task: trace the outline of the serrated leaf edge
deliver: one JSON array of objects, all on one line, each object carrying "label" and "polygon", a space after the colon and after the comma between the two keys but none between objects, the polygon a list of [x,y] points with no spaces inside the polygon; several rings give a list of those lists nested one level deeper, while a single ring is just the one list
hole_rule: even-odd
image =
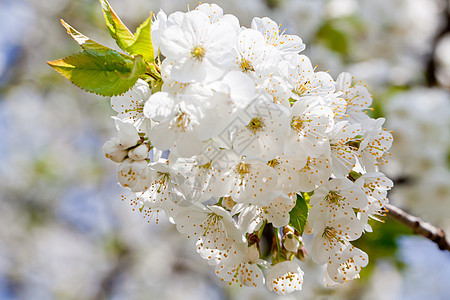
[{"label": "serrated leaf edge", "polygon": [[[111,35],[121,49],[125,51],[127,47],[128,47],[133,43],[128,44],[123,42],[118,38],[117,33],[118,25],[122,28],[120,29],[124,31],[127,37],[127,39],[131,39],[135,42],[135,37],[133,34],[123,22],[115,12],[110,4],[107,0],[99,0],[105,20],[107,24],[106,24]],[[112,24],[108,14],[110,14],[113,20]]]},{"label": "serrated leaf edge", "polygon": [[[116,93],[106,94],[101,94],[97,92],[93,91],[91,91],[79,85],[74,82],[65,74],[64,74],[57,69],[55,68],[56,62],[63,61],[66,59],[78,54],[85,52],[83,51],[52,61],[47,61],[47,64],[60,74],[62,76],[68,80],[73,84],[84,91],[87,92],[100,96],[105,97],[113,97],[124,94],[132,88],[139,78],[139,76],[136,80],[127,90]],[[136,74],[136,62],[134,59],[133,64],[133,68],[131,72],[130,71],[130,76],[126,76],[118,75],[121,77],[125,79],[127,79],[131,78],[131,75]],[[142,56],[137,56],[141,57],[142,60]]]}]

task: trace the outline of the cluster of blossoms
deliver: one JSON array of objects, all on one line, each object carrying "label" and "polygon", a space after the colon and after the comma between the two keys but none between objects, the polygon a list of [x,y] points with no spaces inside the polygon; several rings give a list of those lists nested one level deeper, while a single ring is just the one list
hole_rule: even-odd
[{"label": "cluster of blossoms", "polygon": [[[385,163],[387,152],[392,143],[392,135],[382,128],[384,119],[372,119],[365,113],[371,105],[371,96],[364,86],[352,84],[352,76],[343,72],[335,81],[328,73],[316,71],[307,56],[299,54],[305,47],[300,37],[280,32],[279,26],[269,18],[254,18],[250,28],[241,27],[236,17],[224,14],[221,8],[213,4],[202,4],[194,10],[167,15],[161,10],[152,24],[152,40],[163,82],[160,91],[152,90],[143,79],[124,95],[112,98],[112,107],[118,114],[115,119],[118,136],[105,143],[103,149],[107,158],[119,164],[118,182],[131,191],[124,198],[150,218],[163,211],[182,234],[197,240],[197,252],[216,268],[216,275],[224,281],[249,286],[266,285],[280,295],[302,289],[303,273],[297,260],[307,257],[302,234],[314,234],[309,252],[314,262],[327,265],[324,277],[326,285],[333,285],[357,278],[360,271],[368,262],[367,254],[350,244],[366,231],[371,231],[368,219],[376,219],[387,200],[387,192],[392,186],[392,181],[378,171],[378,166]],[[306,224],[296,226],[291,211],[303,200],[309,209]],[[260,243],[264,232],[270,229],[274,235],[269,257],[264,257]]]}]

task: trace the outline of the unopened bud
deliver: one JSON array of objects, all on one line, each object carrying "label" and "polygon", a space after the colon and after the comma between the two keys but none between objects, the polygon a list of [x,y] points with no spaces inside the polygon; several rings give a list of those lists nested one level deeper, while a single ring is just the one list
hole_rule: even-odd
[{"label": "unopened bud", "polygon": [[299,248],[296,254],[296,256],[299,260],[304,261],[307,259],[308,254],[307,250],[305,246],[303,246]]},{"label": "unopened bud", "polygon": [[256,263],[260,257],[260,254],[256,243],[254,243],[254,244],[248,247],[248,259],[251,264]]},{"label": "unopened bud", "polygon": [[128,155],[131,159],[136,160],[143,160],[147,158],[148,157],[148,153],[149,151],[147,145],[143,144],[140,145],[128,151]]},{"label": "unopened bud", "polygon": [[114,140],[109,140],[111,141],[107,141],[103,146],[102,149],[105,155],[105,157],[113,161],[113,162],[120,163],[124,161],[127,156],[128,152],[126,150],[122,150],[118,144],[118,142]]},{"label": "unopened bud", "polygon": [[296,231],[290,226],[287,225],[283,227],[283,235],[287,235],[289,233],[293,233]]},{"label": "unopened bud", "polygon": [[289,233],[285,235],[283,239],[283,245],[288,251],[296,253],[300,245],[300,242],[298,238],[295,234],[291,233]]},{"label": "unopened bud", "polygon": [[137,145],[137,144],[140,139],[139,135],[136,129],[131,123],[127,123],[120,120],[116,120],[117,127],[118,131],[118,135],[119,145],[123,150],[128,149]]}]

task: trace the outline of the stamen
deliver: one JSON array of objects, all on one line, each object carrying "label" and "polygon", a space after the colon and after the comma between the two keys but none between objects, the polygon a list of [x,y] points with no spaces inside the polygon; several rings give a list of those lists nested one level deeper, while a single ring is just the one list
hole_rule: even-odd
[{"label": "stamen", "polygon": [[191,52],[191,56],[195,58],[200,61],[202,61],[206,53],[206,51],[204,47],[200,46],[195,46],[193,50]]},{"label": "stamen", "polygon": [[248,129],[254,133],[255,134],[261,129],[265,126],[261,118],[259,117],[254,117],[246,127]]}]

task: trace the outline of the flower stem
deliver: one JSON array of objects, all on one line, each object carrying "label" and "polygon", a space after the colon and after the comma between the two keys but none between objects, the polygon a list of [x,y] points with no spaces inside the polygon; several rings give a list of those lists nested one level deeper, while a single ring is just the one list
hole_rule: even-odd
[{"label": "flower stem", "polygon": [[267,220],[265,220],[260,228],[257,232],[257,236],[259,240],[260,239],[262,235],[266,224],[267,224]]}]

